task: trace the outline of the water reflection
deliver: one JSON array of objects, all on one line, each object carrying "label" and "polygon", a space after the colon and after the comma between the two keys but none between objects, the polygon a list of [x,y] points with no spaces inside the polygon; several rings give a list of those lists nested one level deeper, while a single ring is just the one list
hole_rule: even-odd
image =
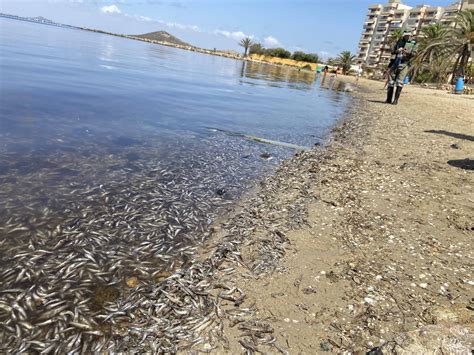
[{"label": "water reflection", "polygon": [[[276,65],[247,61],[242,61],[240,76],[243,78],[247,78],[259,80],[263,84],[274,87],[285,87],[300,90],[312,90],[315,77],[315,73],[311,71],[303,70]],[[244,81],[243,82],[248,83],[248,81]]]}]

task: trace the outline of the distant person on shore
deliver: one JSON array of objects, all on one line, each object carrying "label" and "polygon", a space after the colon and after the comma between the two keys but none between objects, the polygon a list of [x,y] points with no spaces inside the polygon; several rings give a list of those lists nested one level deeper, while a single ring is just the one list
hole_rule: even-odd
[{"label": "distant person on shore", "polygon": [[361,66],[359,66],[356,71],[356,80],[354,81],[358,82],[360,77],[362,76],[363,71]]},{"label": "distant person on shore", "polygon": [[[411,35],[410,32],[405,32],[403,38],[396,43],[392,51],[392,57],[389,64],[388,73],[388,86],[386,103],[393,104],[397,104],[404,85],[404,80],[408,72],[415,49],[416,42],[410,40]],[[393,96],[396,85],[395,99]]]}]

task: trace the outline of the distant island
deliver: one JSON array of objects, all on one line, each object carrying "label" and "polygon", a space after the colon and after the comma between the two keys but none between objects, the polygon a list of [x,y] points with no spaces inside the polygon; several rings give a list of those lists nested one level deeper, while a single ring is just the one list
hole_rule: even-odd
[{"label": "distant island", "polygon": [[153,32],[141,35],[134,35],[129,37],[132,37],[142,39],[159,42],[165,42],[182,46],[192,47],[194,47],[189,44],[172,35],[165,31],[156,31],[158,32]]}]

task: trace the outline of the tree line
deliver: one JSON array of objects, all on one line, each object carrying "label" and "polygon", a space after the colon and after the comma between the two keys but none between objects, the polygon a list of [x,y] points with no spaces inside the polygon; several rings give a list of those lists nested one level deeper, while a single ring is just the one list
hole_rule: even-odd
[{"label": "tree line", "polygon": [[248,37],[241,40],[238,44],[244,48],[244,58],[248,55],[255,54],[294,60],[299,61],[319,64],[323,63],[332,66],[337,66],[342,70],[343,74],[348,74],[355,59],[355,55],[348,51],[343,51],[335,58],[328,58],[325,62],[317,53],[305,53],[302,51],[296,51],[293,53],[283,48],[264,48],[261,43],[255,43]]},{"label": "tree line", "polygon": [[263,47],[261,43],[255,43],[248,37],[241,40],[239,44],[241,46],[244,48],[244,56],[255,54],[276,57],[286,59],[292,59],[298,61],[302,61],[312,63],[321,63],[321,59],[318,54],[314,53],[305,53],[302,51],[296,51],[293,53],[285,49],[280,47],[276,48],[267,48]]}]

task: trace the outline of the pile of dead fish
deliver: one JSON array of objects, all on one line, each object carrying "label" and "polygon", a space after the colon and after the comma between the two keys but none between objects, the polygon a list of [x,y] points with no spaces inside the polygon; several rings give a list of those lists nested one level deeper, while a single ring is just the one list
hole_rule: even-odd
[{"label": "pile of dead fish", "polygon": [[[247,188],[251,180],[276,163],[265,161],[259,156],[269,148],[223,136],[210,136],[204,141],[184,142],[182,149],[174,144],[171,150],[154,149],[153,145],[139,146],[128,145],[110,152],[108,147],[89,147],[81,154],[58,150],[49,154],[9,155],[4,151],[0,164],[0,253],[2,264],[0,275],[0,348],[2,352],[39,352],[50,353],[104,351],[124,349],[135,343],[138,348],[176,350],[185,342],[190,347],[196,339],[188,334],[197,334],[210,323],[213,306],[207,295],[210,285],[204,282],[215,265],[196,266],[191,264],[197,247],[209,236],[209,228],[217,215]],[[171,272],[187,270],[188,279],[176,274],[166,281]],[[142,327],[146,321],[154,327]]]},{"label": "pile of dead fish", "polygon": [[[34,352],[47,353],[115,351],[132,351],[175,352],[188,349],[208,351],[228,343],[223,330],[223,319],[238,323],[243,335],[241,345],[250,352],[258,350],[259,346],[271,346],[283,352],[272,335],[272,329],[255,318],[252,308],[223,309],[222,303],[238,306],[245,300],[245,293],[228,281],[227,276],[235,272],[234,263],[244,264],[240,250],[244,247],[251,248],[255,254],[244,263],[255,275],[274,271],[288,241],[284,232],[306,223],[305,201],[312,198],[308,193],[313,165],[317,164],[318,153],[314,151],[305,152],[281,165],[274,176],[262,180],[259,194],[250,200],[244,210],[236,214],[225,226],[226,235],[211,255],[203,261],[194,261],[198,246],[208,238],[210,225],[217,216],[261,170],[247,161],[250,155],[256,163],[262,153],[261,146],[250,143],[244,145],[229,138],[219,137],[228,140],[225,146],[208,144],[208,156],[192,155],[192,146],[186,162],[174,161],[172,166],[165,166],[158,160],[128,160],[122,169],[116,157],[105,159],[88,155],[84,161],[71,160],[59,155],[63,171],[75,170],[77,166],[89,167],[84,173],[86,184],[62,183],[43,197],[33,186],[51,178],[46,171],[26,173],[20,186],[2,190],[0,208],[8,213],[0,223],[0,254],[2,261],[0,292],[0,349],[4,352]],[[286,190],[297,194],[297,203],[290,204],[280,200],[276,192]],[[257,240],[253,239],[256,230],[262,227],[269,232]],[[22,192],[20,202],[10,197],[15,188]],[[238,162],[232,166],[227,163],[233,159]],[[142,154],[151,154],[148,146]],[[11,165],[7,171],[15,173]]]}]

